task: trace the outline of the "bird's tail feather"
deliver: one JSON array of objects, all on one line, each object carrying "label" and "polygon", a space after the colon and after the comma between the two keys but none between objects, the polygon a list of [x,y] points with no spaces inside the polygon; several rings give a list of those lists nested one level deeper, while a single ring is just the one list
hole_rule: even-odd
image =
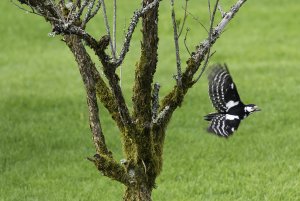
[{"label": "bird's tail feather", "polygon": [[214,118],[213,117],[217,115],[219,113],[211,113],[209,114],[205,116],[204,115],[204,120],[209,121],[210,121]]}]

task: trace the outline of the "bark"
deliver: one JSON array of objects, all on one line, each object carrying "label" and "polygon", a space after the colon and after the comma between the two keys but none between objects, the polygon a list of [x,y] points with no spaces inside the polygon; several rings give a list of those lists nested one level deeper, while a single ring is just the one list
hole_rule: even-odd
[{"label": "bark", "polygon": [[[136,136],[137,153],[137,164],[141,167],[145,166],[147,176],[147,180],[150,186],[154,187],[157,174],[158,170],[156,165],[157,161],[154,157],[155,153],[154,148],[153,138],[151,130],[152,116],[152,107],[151,103],[152,97],[152,90],[153,76],[156,70],[157,65],[158,35],[158,4],[152,9],[146,13],[142,17],[142,34],[143,36],[141,44],[141,53],[140,60],[136,67],[135,76],[135,84],[133,90],[134,91],[132,99],[133,103],[133,121],[135,121],[137,126],[138,136]],[[155,1],[153,0],[143,0],[143,8]]]},{"label": "bark", "polygon": [[126,188],[123,199],[125,201],[152,201],[151,197],[152,189],[150,188],[148,188],[144,185],[140,185],[142,186],[126,187]]},{"label": "bark", "polygon": [[119,164],[114,160],[111,152],[109,151],[105,142],[105,138],[101,126],[99,112],[97,101],[96,94],[97,81],[102,78],[96,73],[95,75],[95,65],[92,61],[84,46],[83,45],[81,39],[77,36],[73,35],[71,36],[65,36],[64,39],[74,56],[78,64],[79,70],[82,77],[83,82],[86,89],[87,99],[87,103],[89,110],[90,129],[93,135],[93,139],[95,146],[97,154],[94,155],[94,159],[88,159],[95,164],[98,170],[104,175],[120,182],[126,185],[130,184],[129,183],[128,175],[125,168]]},{"label": "bark", "polygon": [[82,77],[83,82],[86,89],[87,99],[87,103],[89,110],[90,127],[93,134],[93,140],[96,147],[97,153],[105,155],[110,155],[110,151],[107,148],[101,126],[100,121],[99,112],[96,95],[95,80],[93,73],[91,69],[94,64],[86,51],[80,39],[76,36],[65,36],[65,40],[70,49],[74,55],[75,59],[78,64],[79,70]]}]

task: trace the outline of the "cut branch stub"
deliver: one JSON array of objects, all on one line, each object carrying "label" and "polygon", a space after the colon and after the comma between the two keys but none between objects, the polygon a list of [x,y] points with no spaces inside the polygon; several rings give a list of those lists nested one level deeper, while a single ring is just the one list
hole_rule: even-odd
[{"label": "cut branch stub", "polygon": [[159,91],[160,87],[159,83],[155,83],[153,88],[152,97],[152,122],[154,122],[157,117],[157,115],[159,107]]}]

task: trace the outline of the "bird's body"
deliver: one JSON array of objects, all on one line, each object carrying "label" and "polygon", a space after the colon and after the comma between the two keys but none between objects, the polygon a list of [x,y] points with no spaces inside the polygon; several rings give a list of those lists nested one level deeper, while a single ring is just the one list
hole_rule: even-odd
[{"label": "bird's body", "polygon": [[241,121],[251,114],[252,112],[259,111],[258,107],[256,105],[252,104],[245,105],[241,100],[238,93],[235,83],[234,83],[226,65],[214,65],[211,70],[208,77],[209,83],[209,96],[215,109],[217,110],[217,113],[213,113],[209,114],[204,117],[206,121],[211,121],[211,125],[208,127],[208,131],[216,134],[223,137],[227,137],[237,130]]}]

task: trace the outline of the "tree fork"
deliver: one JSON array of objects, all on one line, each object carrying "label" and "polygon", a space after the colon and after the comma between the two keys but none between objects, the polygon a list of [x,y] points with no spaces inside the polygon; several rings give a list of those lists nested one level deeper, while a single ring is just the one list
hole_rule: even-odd
[{"label": "tree fork", "polygon": [[[137,125],[138,130],[137,143],[137,154],[139,159],[138,163],[144,165],[148,175],[149,179],[151,178],[153,185],[157,175],[156,170],[156,165],[157,161],[153,158],[155,154],[153,138],[151,130],[152,115],[151,96],[152,88],[153,76],[156,70],[157,64],[158,35],[158,29],[157,25],[158,21],[158,10],[159,4],[156,4],[151,10],[146,13],[142,15],[142,31],[141,54],[139,62],[136,67],[135,74],[135,84],[133,90],[133,95],[132,99],[133,103],[133,118]],[[145,7],[155,1],[153,0],[143,0],[143,7]]]},{"label": "tree fork", "polygon": [[[94,159],[90,159],[88,160],[93,161],[99,171],[104,175],[120,182],[126,185],[129,185],[129,180],[125,168],[116,162],[113,158],[112,153],[108,149],[105,143],[104,135],[103,135],[101,127],[99,118],[97,101],[96,96],[96,89],[95,77],[93,74],[93,70],[94,64],[85,49],[82,43],[80,37],[73,35],[71,36],[65,36],[65,40],[70,49],[74,55],[79,67],[80,73],[82,77],[87,93],[87,102],[89,107],[90,119],[90,124],[91,130],[93,134],[93,139],[96,149],[97,153],[94,157]],[[96,77],[99,79],[102,77]]]}]

